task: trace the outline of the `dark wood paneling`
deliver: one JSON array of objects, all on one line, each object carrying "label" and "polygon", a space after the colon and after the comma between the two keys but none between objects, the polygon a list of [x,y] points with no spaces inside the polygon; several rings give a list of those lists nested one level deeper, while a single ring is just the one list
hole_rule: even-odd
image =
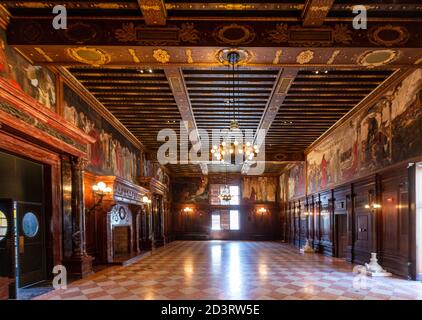
[{"label": "dark wood paneling", "polygon": [[409,209],[408,176],[406,167],[395,170],[391,170],[387,172],[380,177],[382,188],[381,193],[382,204],[382,209],[380,213],[380,223],[379,230],[380,240],[379,257],[384,268],[396,274],[406,277],[408,276],[409,236]]},{"label": "dark wood paneling", "polygon": [[354,236],[353,249],[354,253],[353,262],[355,263],[362,264],[369,261],[371,252],[375,252],[376,245],[375,230],[375,211],[364,207],[370,204],[374,201],[376,201],[376,185],[375,176],[371,176],[354,184]]}]

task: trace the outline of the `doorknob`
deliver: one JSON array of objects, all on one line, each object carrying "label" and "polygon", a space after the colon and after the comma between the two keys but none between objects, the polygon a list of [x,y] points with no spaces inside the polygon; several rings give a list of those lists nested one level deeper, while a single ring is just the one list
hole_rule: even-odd
[{"label": "doorknob", "polygon": [[19,254],[23,254],[24,252],[24,236],[19,236]]}]

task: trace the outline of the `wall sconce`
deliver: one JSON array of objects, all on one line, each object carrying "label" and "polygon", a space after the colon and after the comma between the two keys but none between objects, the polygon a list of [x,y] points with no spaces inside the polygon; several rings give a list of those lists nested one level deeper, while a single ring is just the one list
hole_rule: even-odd
[{"label": "wall sconce", "polygon": [[112,189],[111,187],[107,187],[105,183],[103,182],[98,182],[97,184],[92,187],[93,193],[94,191],[94,196],[97,196],[98,198],[97,202],[90,208],[88,209],[86,209],[86,213],[89,214],[94,211],[95,211],[96,208],[100,206],[103,201],[104,196],[105,196],[112,193]]},{"label": "wall sconce", "polygon": [[373,203],[370,205],[371,204],[366,204],[365,207],[367,209],[380,209],[382,207],[381,204]]},{"label": "wall sconce", "polygon": [[311,216],[312,214],[312,212],[310,211],[305,211],[304,214],[306,216]]},{"label": "wall sconce", "polygon": [[186,214],[193,212],[193,209],[189,207],[187,207],[183,209],[183,212],[188,213]]},{"label": "wall sconce", "polygon": [[150,204],[152,202],[151,199],[150,200],[147,196],[143,196],[142,201],[142,202],[146,204]]},{"label": "wall sconce", "polygon": [[261,214],[261,220],[263,217],[265,213],[266,215],[267,210],[268,209],[261,207],[263,208],[258,209],[258,211],[257,212]]}]

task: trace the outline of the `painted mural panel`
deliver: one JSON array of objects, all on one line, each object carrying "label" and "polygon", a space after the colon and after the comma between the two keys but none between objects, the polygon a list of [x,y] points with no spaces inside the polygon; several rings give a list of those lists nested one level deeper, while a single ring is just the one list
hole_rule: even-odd
[{"label": "painted mural panel", "polygon": [[404,160],[418,156],[422,156],[422,69],[417,69],[399,85],[380,98],[376,103],[361,111],[351,120],[347,121],[319,144],[307,156],[308,169],[307,167],[308,183],[307,190],[309,194],[329,188],[358,178]]},{"label": "painted mural panel", "polygon": [[96,174],[105,175],[115,175],[126,179],[130,181],[134,181],[139,173],[138,168],[140,154],[138,150],[129,143],[126,140],[121,134],[97,113],[81,98],[69,88],[65,84],[64,89],[64,97],[63,106],[65,119],[91,136],[96,139],[95,143],[89,146],[88,151],[88,156],[89,162],[87,170]]},{"label": "painted mural panel", "polygon": [[8,79],[11,84],[20,89],[46,107],[53,111],[56,111],[56,96],[55,75],[47,69],[40,66],[33,66],[17,53],[14,49],[7,45],[5,33],[3,30],[0,30],[0,77]]},{"label": "painted mural panel", "polygon": [[244,202],[260,203],[269,202],[276,202],[277,178],[275,177],[243,177],[242,193],[242,197]]},{"label": "painted mural panel", "polygon": [[422,155],[422,69],[417,69],[414,73],[403,81],[401,86],[396,89],[394,93],[393,100],[391,104],[391,123],[393,135],[392,136],[392,161],[396,163],[413,157]]},{"label": "painted mural panel", "polygon": [[172,190],[173,202],[178,203],[208,203],[209,199],[209,185],[207,175],[202,177],[196,177],[179,179],[172,182]]},{"label": "painted mural panel", "polygon": [[297,163],[287,166],[288,173],[287,182],[287,196],[289,200],[293,198],[299,197],[305,194],[305,163]]},{"label": "painted mural panel", "polygon": [[282,203],[286,202],[288,198],[287,189],[287,175],[286,173],[282,173],[279,178],[279,202]]}]

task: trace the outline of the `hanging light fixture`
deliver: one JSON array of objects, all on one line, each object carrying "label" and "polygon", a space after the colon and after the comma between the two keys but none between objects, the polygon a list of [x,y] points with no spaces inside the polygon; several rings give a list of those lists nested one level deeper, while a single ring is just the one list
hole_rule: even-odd
[{"label": "hanging light fixture", "polygon": [[229,71],[232,73],[232,84],[231,97],[226,102],[228,106],[228,112],[232,119],[230,122],[228,134],[223,138],[219,145],[213,145],[211,152],[213,158],[221,163],[225,163],[225,158],[230,157],[230,163],[233,163],[236,155],[240,155],[244,162],[252,161],[256,157],[259,152],[259,148],[258,145],[254,145],[252,141],[247,141],[243,142],[243,138],[241,138],[240,127],[236,117],[239,113],[239,107],[237,103],[237,98],[239,95],[239,89],[236,85],[236,76],[238,76],[238,67],[240,59],[239,51],[233,50],[228,53],[226,58]]},{"label": "hanging light fixture", "polygon": [[225,170],[224,180],[224,184],[225,184],[223,189],[218,196],[219,199],[223,201],[230,201],[232,198],[232,196],[230,192],[230,189],[227,183],[227,164],[224,164]]}]

